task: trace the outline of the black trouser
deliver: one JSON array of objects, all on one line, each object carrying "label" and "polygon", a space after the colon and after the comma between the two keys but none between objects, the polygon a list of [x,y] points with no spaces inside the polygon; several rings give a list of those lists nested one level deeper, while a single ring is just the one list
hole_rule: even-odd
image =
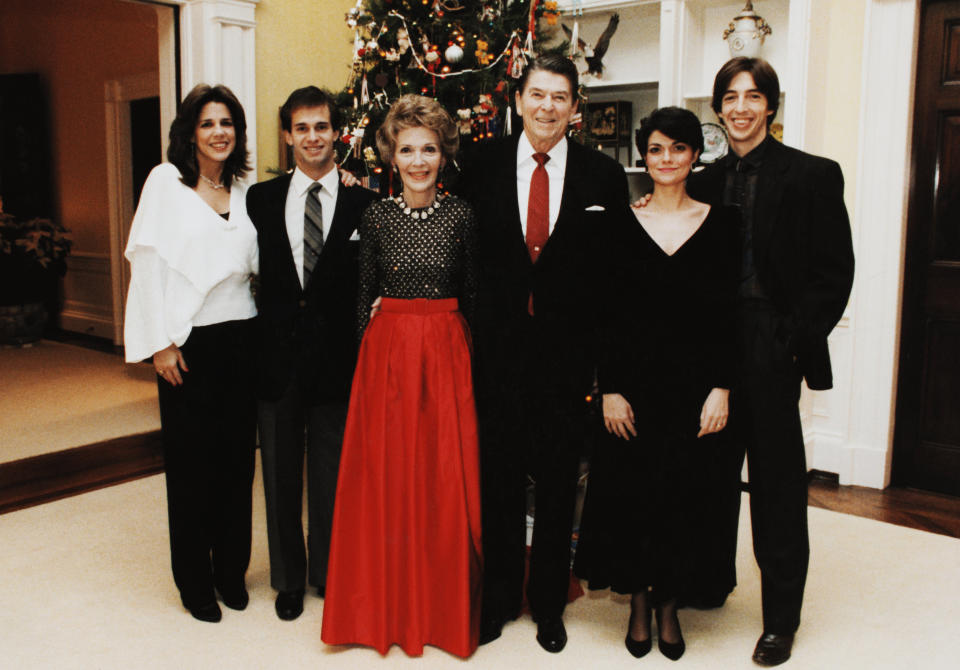
[{"label": "black trouser", "polygon": [[255,406],[250,373],[250,321],[233,321],[193,329],[188,339],[180,349],[189,371],[182,372],[183,384],[175,388],[158,376],[159,396],[173,574],[184,605],[190,609],[215,601],[214,588],[233,592],[242,585],[249,562],[251,542],[251,505],[255,442]]},{"label": "black trouser", "polygon": [[[272,587],[279,591],[296,591],[304,588],[307,579],[312,586],[325,586],[339,461],[347,411],[347,402],[310,404],[304,397],[296,376],[281,397],[274,401],[260,401],[258,411]],[[304,456],[306,450],[308,517],[307,551],[304,546],[302,519],[302,503]]]},{"label": "black trouser", "polygon": [[585,416],[575,400],[566,400],[543,393],[503,391],[479,399],[484,571],[483,616],[513,616],[519,612],[522,600],[526,538],[526,494],[528,473],[533,479],[535,510],[527,595],[533,618],[560,617],[567,602],[570,579],[571,538],[580,456],[583,449]]},{"label": "black trouser", "polygon": [[809,557],[807,518],[807,473],[801,423],[798,406],[801,377],[789,345],[789,336],[780,317],[768,306],[752,302],[741,307],[739,322],[741,356],[738,385],[732,394],[731,419],[737,437],[746,452],[749,471],[751,519],[754,551],[761,575],[764,632],[790,634],[798,628]]}]

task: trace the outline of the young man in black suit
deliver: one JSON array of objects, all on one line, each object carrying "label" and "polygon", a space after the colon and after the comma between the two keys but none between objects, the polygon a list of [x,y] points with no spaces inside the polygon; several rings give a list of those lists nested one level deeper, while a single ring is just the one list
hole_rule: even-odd
[{"label": "young man in black suit", "polygon": [[459,190],[473,204],[479,225],[480,280],[475,331],[476,357],[475,378],[480,425],[483,511],[484,592],[481,619],[481,645],[498,637],[505,622],[518,617],[522,600],[526,536],[526,489],[528,473],[535,482],[535,515],[527,596],[538,627],[537,640],[546,651],[560,652],[567,640],[562,618],[569,590],[571,531],[587,407],[593,372],[592,331],[596,289],[597,248],[609,213],[628,202],[625,172],[613,159],[566,139],[566,131],[577,110],[578,73],[572,62],[561,56],[546,56],[531,62],[519,82],[515,101],[524,132],[483,147],[465,162]]},{"label": "young man in black suit", "polygon": [[[741,273],[737,318],[740,343],[738,381],[731,394],[730,421],[738,451],[730,457],[729,478],[738,480],[745,450],[747,454],[753,543],[762,583],[763,631],[752,658],[759,665],[777,665],[788,660],[799,621],[809,555],[807,520],[807,472],[798,403],[802,378],[814,390],[832,388],[832,374],[826,338],[843,314],[852,285],[854,264],[850,227],[843,199],[843,177],[838,163],[785,146],[769,135],[769,127],[778,109],[780,89],[776,73],[765,60],[740,57],[727,62],[715,77],[712,106],[727,130],[731,151],[725,158],[690,178],[689,195],[706,202],[740,207]],[[721,602],[733,584],[739,493],[731,481],[731,499],[716,502],[722,528],[716,538],[721,565],[714,567],[723,591],[706,596]]]},{"label": "young man in black suit", "polygon": [[[281,109],[281,122],[287,144],[293,148],[296,170],[248,189],[247,210],[258,232],[260,271],[258,290],[258,372],[260,401],[258,412],[272,585],[278,592],[275,605],[279,618],[290,621],[301,615],[306,580],[323,596],[340,450],[356,353],[356,323],[359,239],[357,229],[362,212],[377,194],[358,186],[342,186],[335,161],[334,143],[339,135],[340,113],[329,94],[313,86],[294,90]],[[308,549],[305,553],[301,515],[305,449],[307,465],[308,509]]]}]

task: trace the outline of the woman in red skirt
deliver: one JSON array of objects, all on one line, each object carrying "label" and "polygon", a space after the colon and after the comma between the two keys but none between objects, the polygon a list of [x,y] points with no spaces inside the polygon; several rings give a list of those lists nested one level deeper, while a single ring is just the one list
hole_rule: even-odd
[{"label": "woman in red skirt", "polygon": [[469,205],[455,197],[437,194],[437,174],[456,152],[459,132],[448,114],[435,100],[408,94],[393,105],[376,137],[382,158],[399,173],[403,194],[376,202],[367,209],[361,222],[359,320],[363,335],[353,385],[340,465],[321,638],[328,644],[354,643],[371,646],[383,654],[395,643],[409,655],[420,656],[426,643],[462,657],[470,656],[478,645],[481,565],[478,445],[470,360],[471,346],[468,324],[476,297],[476,225]]}]

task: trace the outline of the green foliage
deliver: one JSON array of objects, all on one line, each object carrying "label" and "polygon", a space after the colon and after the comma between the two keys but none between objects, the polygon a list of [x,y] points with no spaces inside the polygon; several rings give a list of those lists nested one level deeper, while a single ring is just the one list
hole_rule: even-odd
[{"label": "green foliage", "polygon": [[[353,68],[350,83],[336,96],[338,105],[346,111],[346,132],[342,135],[341,157],[347,168],[359,175],[378,175],[382,169],[375,147],[375,133],[393,101],[409,92],[436,98],[460,126],[462,146],[495,138],[503,135],[516,80],[510,76],[515,57],[523,50],[529,22],[530,0],[363,0],[361,7],[347,14],[347,26],[356,32]],[[534,52],[540,47],[534,34]],[[542,14],[542,2],[536,13]]]},{"label": "green foliage", "polygon": [[69,253],[73,243],[68,230],[46,218],[35,218],[21,222],[12,215],[0,211],[0,255],[35,262],[42,267],[56,270],[61,273],[65,268],[65,258]]}]

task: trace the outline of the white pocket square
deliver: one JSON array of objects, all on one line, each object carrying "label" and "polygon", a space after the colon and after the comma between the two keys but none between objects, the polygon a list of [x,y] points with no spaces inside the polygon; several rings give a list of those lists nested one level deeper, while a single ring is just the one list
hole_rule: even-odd
[{"label": "white pocket square", "polygon": [[605,211],[605,207],[600,205],[593,205],[586,208],[585,211]]},{"label": "white pocket square", "polygon": [[352,235],[349,239],[349,241],[359,241],[360,239],[360,235],[359,230],[355,230]]}]

